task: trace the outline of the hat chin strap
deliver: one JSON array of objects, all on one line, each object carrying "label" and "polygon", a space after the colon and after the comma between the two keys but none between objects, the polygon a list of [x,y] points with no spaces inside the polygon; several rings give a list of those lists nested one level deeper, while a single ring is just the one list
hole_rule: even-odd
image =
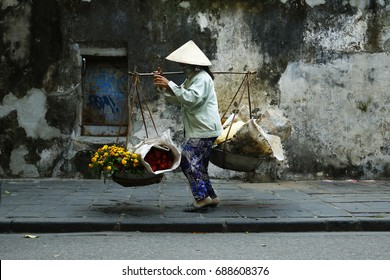
[{"label": "hat chin strap", "polygon": [[201,70],[201,67],[195,65],[187,64],[180,64],[180,65],[182,68],[185,74],[188,76],[193,73],[198,72],[202,71]]}]

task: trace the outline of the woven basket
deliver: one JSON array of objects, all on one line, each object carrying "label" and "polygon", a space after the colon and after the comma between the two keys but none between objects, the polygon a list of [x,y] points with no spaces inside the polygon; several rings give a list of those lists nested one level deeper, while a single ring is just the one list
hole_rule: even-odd
[{"label": "woven basket", "polygon": [[152,173],[146,173],[142,175],[123,172],[113,172],[112,177],[113,181],[124,187],[130,187],[143,186],[160,183],[162,179],[164,174],[163,173],[156,175]]},{"label": "woven basket", "polygon": [[212,149],[210,156],[210,162],[217,166],[221,168],[226,169],[243,172],[251,172],[256,170],[257,168],[266,157],[259,157],[261,158],[247,156],[243,155],[235,154],[225,151],[217,147]]}]

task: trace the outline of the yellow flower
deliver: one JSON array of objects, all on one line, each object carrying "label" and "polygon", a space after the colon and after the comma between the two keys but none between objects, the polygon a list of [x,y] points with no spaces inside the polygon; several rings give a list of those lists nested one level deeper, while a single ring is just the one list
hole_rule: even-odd
[{"label": "yellow flower", "polygon": [[127,150],[126,148],[114,145],[104,145],[91,154],[91,159],[89,163],[88,162],[88,167],[95,171],[103,174],[105,180],[115,172],[122,172],[122,171],[135,173],[136,174],[144,174],[145,170],[140,161],[140,156],[136,154],[133,150]]}]

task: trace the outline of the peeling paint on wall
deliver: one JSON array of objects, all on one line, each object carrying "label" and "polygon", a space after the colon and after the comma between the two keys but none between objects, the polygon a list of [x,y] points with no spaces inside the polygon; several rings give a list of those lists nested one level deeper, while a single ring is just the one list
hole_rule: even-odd
[{"label": "peeling paint on wall", "polygon": [[196,21],[199,26],[201,32],[203,32],[206,30],[204,29],[208,27],[208,21],[207,14],[199,13],[193,18],[189,17],[188,21],[189,23],[194,20]]},{"label": "peeling paint on wall", "polygon": [[5,96],[3,100],[3,105],[0,105],[0,118],[8,114],[13,110],[17,110],[18,122],[20,126],[26,131],[27,136],[34,138],[41,138],[47,140],[56,137],[61,137],[61,133],[59,129],[55,128],[49,126],[45,118],[46,112],[46,97],[44,93],[39,89],[32,89],[28,91],[26,96],[20,99],[16,97],[11,93]]},{"label": "peeling paint on wall", "polygon": [[179,5],[181,8],[188,9],[192,6],[191,5],[189,1],[183,1],[179,3]]},{"label": "peeling paint on wall", "polygon": [[[255,71],[262,66],[267,54],[262,53],[261,47],[250,40],[253,35],[251,30],[244,18],[245,12],[245,8],[239,6],[232,15],[231,11],[221,11],[220,21],[210,21],[208,27],[213,33],[218,34],[216,41],[217,50],[215,59],[212,61],[213,65],[212,69],[215,71],[234,71],[238,72]],[[218,100],[221,108],[227,108],[231,100],[238,89],[243,77],[243,76],[218,75],[215,80],[215,84],[218,95]],[[262,90],[258,88],[258,84],[253,83],[250,90],[254,93],[252,102],[256,108],[266,104],[266,93],[261,94]],[[243,104],[247,104],[247,95],[244,96]]]},{"label": "peeling paint on wall", "polygon": [[367,16],[364,16],[360,11],[350,16],[346,15],[341,15],[328,20],[326,25],[315,22],[308,24],[304,40],[306,44],[318,47],[325,51],[330,50],[340,52],[345,52],[364,51],[367,38],[366,31],[367,33]]},{"label": "peeling paint on wall", "polygon": [[[363,10],[367,8],[371,3],[373,1],[367,0],[344,0],[343,3],[343,5],[347,5],[348,4],[361,10]],[[385,1],[383,0],[375,0],[376,2],[382,6],[386,5],[385,4]]]},{"label": "peeling paint on wall", "polygon": [[[28,4],[23,5],[18,8],[21,14],[17,17],[10,15],[5,16],[3,23],[4,28],[3,41],[4,45],[10,45],[10,58],[14,61],[24,64],[26,63],[29,57],[30,51],[30,26],[31,6]],[[15,1],[9,1],[4,3],[2,8],[4,9],[10,6],[15,5],[16,7]]]},{"label": "peeling paint on wall", "polygon": [[324,0],[305,0],[307,4],[311,7],[313,7],[324,4],[327,2]]},{"label": "peeling paint on wall", "polygon": [[[359,9],[362,10],[366,9],[370,4],[371,1],[369,0],[340,0],[344,6],[349,4],[350,5]],[[313,8],[313,7],[321,5],[326,4],[326,0],[305,0],[305,1],[307,4],[308,5]],[[387,5],[385,3],[385,0],[376,0],[379,5],[383,6]],[[287,0],[279,0],[284,4],[289,1]]]},{"label": "peeling paint on wall", "polygon": [[23,158],[28,154],[28,150],[25,146],[21,146],[16,149],[13,150],[10,159],[10,166],[13,175],[17,175],[23,177],[39,177],[38,169],[35,165],[26,163],[25,159]]},{"label": "peeling paint on wall", "polygon": [[3,0],[2,3],[2,10],[4,10],[9,7],[14,7],[18,5],[19,3],[19,1],[17,0]]}]

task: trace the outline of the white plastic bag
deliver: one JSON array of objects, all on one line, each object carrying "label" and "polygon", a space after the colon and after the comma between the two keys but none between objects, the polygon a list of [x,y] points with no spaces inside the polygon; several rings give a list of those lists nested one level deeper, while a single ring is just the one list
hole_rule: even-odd
[{"label": "white plastic bag", "polygon": [[292,131],[292,125],[291,121],[286,118],[281,110],[277,108],[270,108],[257,120],[257,124],[263,129],[265,133],[277,136],[279,136],[282,143],[286,141],[291,135]]},{"label": "white plastic bag", "polygon": [[[155,174],[160,174],[165,172],[172,171],[177,168],[180,164],[181,156],[180,152],[172,140],[170,134],[170,130],[167,130],[159,136],[152,138],[147,138],[137,145],[134,148],[136,154],[140,154],[142,164],[144,165],[148,172]],[[173,156],[173,164],[171,168],[162,170],[153,171],[149,163],[144,160],[145,157],[152,147],[172,152]]]},{"label": "white plastic bag", "polygon": [[281,142],[280,137],[272,135],[265,133],[263,129],[258,125],[254,119],[253,119],[244,124],[236,133],[233,138],[229,140],[226,144],[221,144],[221,146],[229,152],[244,155],[256,157],[264,155],[270,155],[274,156],[277,160],[281,161],[285,159],[283,148]]}]

